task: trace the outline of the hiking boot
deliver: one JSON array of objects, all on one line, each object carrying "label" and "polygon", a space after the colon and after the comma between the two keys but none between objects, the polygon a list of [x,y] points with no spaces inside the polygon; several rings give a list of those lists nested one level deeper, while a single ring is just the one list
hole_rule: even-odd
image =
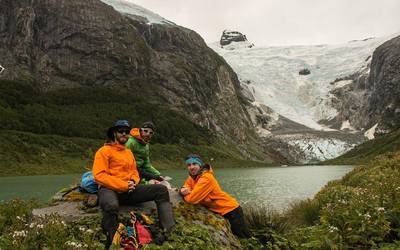
[{"label": "hiking boot", "polygon": [[98,198],[97,194],[89,194],[87,199],[85,203],[85,206],[89,208],[92,208],[97,206],[98,204]]}]

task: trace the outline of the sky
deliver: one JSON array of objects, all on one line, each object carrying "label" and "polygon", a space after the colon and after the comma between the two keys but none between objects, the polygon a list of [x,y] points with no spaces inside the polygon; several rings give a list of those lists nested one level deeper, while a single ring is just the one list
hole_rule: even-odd
[{"label": "sky", "polygon": [[400,32],[400,0],[246,0],[149,0],[128,0],[134,3],[146,8],[179,25],[189,28],[200,34],[207,43],[218,42],[224,29],[236,30],[246,35],[248,40],[259,46],[330,44],[344,43],[351,40],[360,40],[365,38],[385,36]]}]

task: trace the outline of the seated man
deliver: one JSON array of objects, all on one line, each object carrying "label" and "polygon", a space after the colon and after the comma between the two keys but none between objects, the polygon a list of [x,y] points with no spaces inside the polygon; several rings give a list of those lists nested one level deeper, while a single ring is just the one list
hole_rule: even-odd
[{"label": "seated man", "polygon": [[159,181],[164,181],[163,177],[161,177],[160,173],[157,169],[153,167],[150,161],[150,154],[149,143],[155,131],[155,125],[151,122],[146,122],[142,124],[141,128],[132,128],[130,132],[130,136],[125,146],[130,149],[135,157],[137,166],[143,183],[147,183],[145,182],[152,179]]},{"label": "seated man", "polygon": [[157,206],[159,221],[162,228],[168,231],[172,229],[175,225],[168,191],[166,187],[158,184],[150,185],[138,185],[140,178],[132,152],[128,149],[124,145],[128,139],[130,128],[128,121],[124,120],[120,120],[115,123],[115,126],[109,128],[107,133],[108,139],[107,143],[96,152],[93,167],[93,175],[96,182],[100,186],[98,191],[99,201],[103,216],[102,223],[102,227],[107,237],[107,243],[109,248],[118,226],[118,210],[119,204],[125,204],[130,205],[154,200]]},{"label": "seated man", "polygon": [[245,223],[242,209],[237,201],[221,189],[213,173],[211,166],[203,163],[199,155],[191,154],[185,160],[189,173],[189,175],[180,191],[180,193],[186,202],[194,204],[199,204],[203,205],[212,211],[221,215],[230,221],[232,232],[239,237],[243,238],[247,238],[251,237],[251,233]]}]

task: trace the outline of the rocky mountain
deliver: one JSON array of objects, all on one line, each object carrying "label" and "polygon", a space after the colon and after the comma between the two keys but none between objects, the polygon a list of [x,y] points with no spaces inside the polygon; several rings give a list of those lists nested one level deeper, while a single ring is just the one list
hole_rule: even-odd
[{"label": "rocky mountain", "polygon": [[28,79],[35,82],[41,93],[50,92],[54,90],[104,86],[130,94],[128,98],[141,98],[152,104],[160,105],[179,112],[195,123],[231,142],[239,148],[244,155],[252,157],[255,148],[261,153],[263,160],[271,161],[272,155],[268,150],[257,144],[257,137],[252,128],[252,124],[245,108],[245,102],[239,90],[240,84],[236,75],[224,59],[207,46],[197,33],[166,20],[157,15],[138,6],[123,0],[90,0],[86,1],[72,0],[47,0],[29,1],[0,0],[0,52],[1,56],[0,63],[5,69],[0,79]]},{"label": "rocky mountain", "polygon": [[228,49],[234,49],[230,46],[228,45],[232,44],[236,44],[238,41],[243,47],[247,47],[250,48],[254,46],[255,45],[251,43],[247,40],[246,36],[241,33],[237,31],[228,30],[224,30],[221,37],[220,42],[220,46],[225,48]]},{"label": "rocky mountain", "polygon": [[400,35],[385,42],[376,49],[371,57],[367,58],[369,62],[369,67],[361,71],[351,75],[344,79],[339,79],[339,82],[348,81],[346,85],[333,91],[332,92],[338,100],[335,105],[338,111],[338,115],[333,120],[336,124],[346,120],[350,122],[355,129],[362,130],[366,128],[372,128],[367,134],[373,135],[374,134],[379,135],[388,133],[400,127]]},{"label": "rocky mountain", "polygon": [[[398,58],[398,48],[393,40],[386,45],[379,46],[392,37],[373,38],[336,45],[294,46],[276,47],[257,47],[247,48],[242,45],[243,41],[231,42],[229,50],[216,44],[209,44],[213,49],[227,60],[238,75],[243,93],[254,106],[248,109],[259,135],[264,138],[264,143],[276,149],[287,158],[296,162],[311,162],[333,158],[341,155],[366,139],[363,134],[368,138],[372,138],[374,122],[382,113],[386,117],[391,116],[386,121],[396,122],[395,114],[398,107],[395,71]],[[307,74],[301,74],[303,69],[307,69]],[[384,96],[386,100],[380,99]]]}]

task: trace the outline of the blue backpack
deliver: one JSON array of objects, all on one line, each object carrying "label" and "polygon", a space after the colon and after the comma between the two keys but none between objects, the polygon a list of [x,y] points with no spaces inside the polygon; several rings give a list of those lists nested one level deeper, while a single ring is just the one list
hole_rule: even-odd
[{"label": "blue backpack", "polygon": [[80,183],[80,188],[89,193],[97,193],[98,189],[98,184],[95,182],[94,177],[91,171],[87,171],[89,172],[85,172],[82,176],[81,185]]}]

